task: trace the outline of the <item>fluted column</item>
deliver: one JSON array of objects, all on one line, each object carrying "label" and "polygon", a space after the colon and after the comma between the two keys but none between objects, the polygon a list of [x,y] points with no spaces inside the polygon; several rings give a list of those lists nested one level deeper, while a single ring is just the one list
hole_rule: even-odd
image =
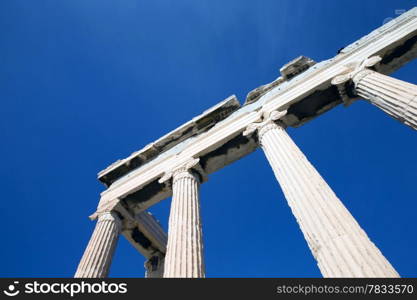
[{"label": "fluted column", "polygon": [[416,130],[417,130],[417,85],[405,82],[382,74],[370,69],[379,63],[381,59],[380,57],[372,57],[347,74],[340,75],[333,80],[333,84],[337,84],[344,95],[345,83],[351,80],[353,89],[353,94],[366,100],[378,107],[392,117]]},{"label": "fluted column", "polygon": [[149,258],[145,263],[145,267],[146,271],[145,276],[147,278],[161,278],[163,277],[164,269],[164,257],[165,256],[160,253],[158,253]]},{"label": "fluted column", "polygon": [[200,214],[199,191],[199,186],[200,180],[199,175],[191,168],[198,163],[198,159],[194,159],[175,170],[162,179],[172,178],[172,185],[173,193],[169,220],[168,241],[164,267],[164,277],[187,278],[200,278],[205,276],[205,271],[203,255],[203,244]]},{"label": "fluted column", "polygon": [[324,277],[399,277],[397,273],[369,238],[332,190],[287,134],[283,126],[277,125],[272,118],[263,122],[255,125],[258,133],[259,142],[266,156],[283,191],[289,205],[318,264],[319,269]]},{"label": "fluted column", "polygon": [[368,100],[375,105],[394,118],[416,130],[417,130],[417,86],[370,70],[363,70],[353,77],[353,81],[355,85],[355,91],[358,96]]},{"label": "fluted column", "polygon": [[108,276],[109,271],[113,255],[114,254],[121,228],[121,221],[115,212],[105,212],[99,216],[96,226],[82,258],[80,262],[74,277],[83,278],[103,278]]}]

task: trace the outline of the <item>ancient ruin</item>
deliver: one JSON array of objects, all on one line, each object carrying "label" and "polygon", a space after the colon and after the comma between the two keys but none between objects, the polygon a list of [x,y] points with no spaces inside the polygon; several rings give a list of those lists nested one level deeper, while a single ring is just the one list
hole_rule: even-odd
[{"label": "ancient ruin", "polygon": [[[280,69],[281,75],[274,81],[251,91],[242,107],[235,96],[231,96],[217,105],[128,157],[113,164],[98,174],[98,178],[107,188],[101,195],[97,210],[90,218],[98,221],[74,277],[106,277],[120,233],[147,259],[146,266],[146,277],[205,277],[205,272],[199,202],[199,186],[205,182],[208,176],[257,149],[262,148],[323,276],[328,277],[400,277],[396,271],[370,239],[355,219],[286,132],[287,127],[299,127],[340,104],[349,105],[360,98],[378,107],[387,114],[413,129],[417,129],[417,85],[387,76],[417,56],[417,9],[416,7],[341,50],[331,59],[317,63],[306,57],[299,57]],[[168,235],[147,211],[149,207],[172,195]]]}]

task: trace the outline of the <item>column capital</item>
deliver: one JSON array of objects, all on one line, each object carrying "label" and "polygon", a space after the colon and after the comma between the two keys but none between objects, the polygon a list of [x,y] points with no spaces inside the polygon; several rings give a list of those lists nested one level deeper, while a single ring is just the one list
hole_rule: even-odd
[{"label": "column capital", "polygon": [[369,239],[363,230],[329,186],[282,127],[278,129],[268,131],[263,140],[262,148],[270,164],[301,230],[324,277],[398,277],[398,274],[377,248]]},{"label": "column capital", "polygon": [[126,219],[131,219],[132,218],[126,210],[121,204],[119,198],[115,198],[115,199],[103,205],[99,205],[97,209],[94,213],[89,216],[89,219],[92,221],[102,218],[106,215],[109,214],[115,218],[121,221],[121,220],[120,216],[124,216],[122,217]]},{"label": "column capital", "polygon": [[199,187],[199,181],[197,173],[193,172],[199,164],[199,159],[192,159],[180,164],[167,174],[163,180],[172,178],[172,196],[169,220],[168,239],[165,262],[164,263],[164,277],[188,278],[195,277],[204,277],[203,247],[200,210]]},{"label": "column capital", "polygon": [[[382,58],[379,56],[373,56],[359,62],[354,62],[349,64],[345,66],[346,69],[340,74],[333,78],[334,79],[330,82],[337,87],[340,95],[345,106],[349,106],[353,101],[352,97],[349,96],[348,87],[349,83],[352,83],[356,86],[361,79],[375,71],[370,69],[375,67],[381,62]],[[357,94],[353,90],[353,95]]]},{"label": "column capital", "polygon": [[272,129],[279,127],[285,127],[281,121],[279,126],[277,123],[283,117],[287,114],[287,110],[283,111],[261,112],[260,121],[249,124],[243,133],[244,136],[248,136],[257,133],[258,137],[259,143],[262,144],[262,138],[265,133]]},{"label": "column capital", "polygon": [[122,222],[121,219],[118,214],[114,211],[106,211],[98,213],[98,222],[105,221],[112,221],[116,223],[118,227],[121,227]]},{"label": "column capital", "polygon": [[341,74],[332,80],[332,84],[336,85],[342,99],[346,107],[355,100],[360,98],[368,101],[395,119],[417,131],[417,85],[402,81],[378,72],[376,67],[381,61],[380,56],[374,56],[358,64],[351,63]]},{"label": "column capital", "polygon": [[[163,183],[167,181],[172,179],[172,181],[176,180],[180,178],[191,176],[192,178],[196,178],[199,182],[203,182],[207,180],[207,176],[200,164],[200,159],[191,157],[187,160],[175,166],[169,170],[165,172],[163,176],[159,179],[159,183]],[[197,174],[199,176],[196,176],[196,172]]]},{"label": "column capital", "polygon": [[107,277],[118,239],[121,231],[122,223],[118,215],[115,211],[104,211],[98,214],[98,220],[92,235],[85,251],[81,259],[74,277],[79,278],[100,278]]}]

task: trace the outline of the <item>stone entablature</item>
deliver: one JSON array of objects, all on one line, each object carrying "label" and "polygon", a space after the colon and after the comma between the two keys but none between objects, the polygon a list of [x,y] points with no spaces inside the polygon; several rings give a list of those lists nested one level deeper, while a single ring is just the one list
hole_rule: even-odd
[{"label": "stone entablature", "polygon": [[110,186],[113,182],[127,174],[131,171],[145,164],[154,158],[169,150],[189,138],[208,130],[216,124],[229,116],[240,107],[240,103],[234,95],[222,101],[191,120],[165,135],[154,142],[147,145],[142,149],[133,153],[128,157],[122,160],[117,161],[98,174],[98,179],[107,186]]},{"label": "stone entablature", "polygon": [[162,184],[158,184],[158,180],[170,166],[185,156],[200,157],[204,171],[208,174],[212,173],[250,153],[257,148],[256,141],[251,138],[243,138],[242,133],[248,125],[258,119],[259,110],[270,112],[276,110],[287,110],[287,115],[283,117],[283,122],[288,126],[298,126],[310,120],[331,108],[343,102],[338,90],[332,83],[333,78],[345,71],[347,65],[363,60],[378,54],[382,59],[378,67],[379,72],[388,73],[393,72],[405,63],[417,56],[417,9],[413,9],[360,40],[347,47],[332,59],[313,65],[307,70],[271,90],[255,102],[242,107],[207,131],[187,139],[143,165],[133,170],[112,184],[101,196],[100,206],[105,206],[114,199],[128,198],[128,206],[133,211],[138,212],[170,196],[172,192],[169,187]]},{"label": "stone entablature", "polygon": [[[125,159],[110,166],[99,174],[99,179],[109,187],[102,194],[96,211],[90,218],[99,220],[76,273],[77,277],[103,277],[107,275],[118,237],[122,233],[148,260],[146,264],[148,277],[204,277],[203,243],[199,207],[199,186],[206,181],[208,175],[241,158],[259,147],[263,149],[279,183],[324,277],[398,277],[399,275],[369,238],[328,185],[287,134],[285,129],[289,126],[298,127],[341,103],[349,104],[360,97],[377,106],[386,113],[412,128],[417,130],[417,86],[386,76],[417,56],[417,7],[386,24],[358,41],[340,50],[334,58],[318,63],[306,57],[300,57],[281,68],[281,77],[270,84],[256,89],[242,108],[234,95]],[[156,220],[145,210],[156,203],[172,195],[172,200],[168,238]]]}]

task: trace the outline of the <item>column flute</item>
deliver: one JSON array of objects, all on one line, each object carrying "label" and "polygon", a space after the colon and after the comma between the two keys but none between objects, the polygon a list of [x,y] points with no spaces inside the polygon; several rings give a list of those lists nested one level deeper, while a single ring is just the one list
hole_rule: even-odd
[{"label": "column flute", "polygon": [[248,135],[257,132],[259,143],[265,154],[283,191],[289,205],[317,262],[320,270],[324,277],[400,277],[375,245],[371,242],[367,235],[328,185],[288,135],[283,124],[279,120],[285,113],[274,112],[262,122],[251,124],[243,134]]},{"label": "column flute", "polygon": [[197,172],[199,159],[190,159],[190,160],[168,172],[161,178],[160,182],[171,180],[173,193],[169,221],[167,252],[166,251],[164,270],[164,277],[189,278],[198,278],[205,277],[205,270],[203,254],[203,246],[200,211],[199,188],[202,177],[201,173]]},{"label": "column flute", "polygon": [[109,271],[118,240],[121,230],[121,221],[116,212],[108,211],[99,214],[97,223],[91,238],[80,262],[74,277],[83,278],[103,278],[108,276]]},{"label": "column flute", "polygon": [[381,59],[379,56],[374,56],[353,67],[348,67],[344,74],[338,75],[332,80],[332,84],[337,86],[343,100],[348,106],[352,101],[352,97],[360,97],[368,101],[379,108],[392,117],[398,120],[413,129],[417,130],[417,85],[405,82],[377,72],[373,69],[380,63]]}]

